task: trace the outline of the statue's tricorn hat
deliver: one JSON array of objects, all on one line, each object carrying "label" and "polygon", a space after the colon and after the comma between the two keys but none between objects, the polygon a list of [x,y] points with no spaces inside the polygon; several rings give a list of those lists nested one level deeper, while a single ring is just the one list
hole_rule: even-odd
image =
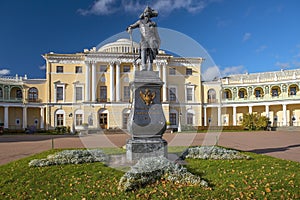
[{"label": "statue's tricorn hat", "polygon": [[155,17],[156,17],[158,16],[158,12],[152,9],[148,6],[147,6],[144,11],[140,16],[139,18],[142,19],[144,18],[146,12],[149,12],[150,14],[149,18],[150,16],[150,18]]}]

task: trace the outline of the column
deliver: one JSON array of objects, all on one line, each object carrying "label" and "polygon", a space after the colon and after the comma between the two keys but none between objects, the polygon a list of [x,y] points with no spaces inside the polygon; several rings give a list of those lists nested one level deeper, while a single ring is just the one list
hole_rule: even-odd
[{"label": "column", "polygon": [[237,119],[236,106],[233,106],[233,126],[236,126],[237,124]]},{"label": "column", "polygon": [[249,114],[252,114],[252,106],[249,106]]},{"label": "column", "polygon": [[44,108],[42,108],[44,107],[40,108],[40,129],[44,129]]},{"label": "column", "polygon": [[22,128],[24,129],[27,128],[27,107],[23,107],[23,124]]},{"label": "column", "polygon": [[159,73],[159,78],[161,78],[161,74],[162,76],[161,71],[161,64],[160,63],[156,63],[157,69],[157,70]]},{"label": "column", "polygon": [[167,67],[165,63],[163,65],[163,102],[166,102],[167,100]]},{"label": "column", "polygon": [[9,114],[8,111],[8,106],[5,106],[4,109],[4,128],[7,128],[5,129],[9,128],[8,125]]},{"label": "column", "polygon": [[265,110],[267,119],[269,116],[269,105],[265,105]]},{"label": "column", "polygon": [[121,88],[120,81],[120,62],[117,62],[116,65],[116,101],[120,101],[120,86]]},{"label": "column", "polygon": [[96,99],[97,97],[96,95],[97,91],[96,93],[97,89],[97,75],[96,68],[96,64],[94,61],[92,64],[92,101],[96,102],[94,101],[98,100]]},{"label": "column", "polygon": [[133,64],[133,71],[134,73],[137,69],[137,63],[135,61]]},{"label": "column", "polygon": [[221,112],[221,106],[218,106],[218,126],[222,126]]},{"label": "column", "polygon": [[86,75],[85,73],[86,77],[85,90],[85,101],[90,101],[90,65],[87,61],[85,64],[86,64]]},{"label": "column", "polygon": [[114,62],[110,62],[110,99],[111,103],[113,101],[115,101],[115,96],[114,89],[115,91],[114,80]]},{"label": "column", "polygon": [[283,126],[287,126],[287,108],[286,104],[281,105],[283,106]]},{"label": "column", "polygon": [[203,107],[204,115],[204,126],[207,126],[207,107],[205,106]]}]

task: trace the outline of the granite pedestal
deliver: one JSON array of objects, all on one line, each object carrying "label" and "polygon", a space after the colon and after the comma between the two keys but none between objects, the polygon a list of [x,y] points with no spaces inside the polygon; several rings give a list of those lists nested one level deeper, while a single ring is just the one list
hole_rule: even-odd
[{"label": "granite pedestal", "polygon": [[130,83],[133,96],[132,97],[132,106],[128,121],[128,125],[127,127],[132,137],[132,138],[127,141],[126,148],[126,156],[129,161],[135,161],[139,159],[144,157],[163,156],[167,157],[167,142],[161,138],[166,129],[166,122],[161,103],[161,88],[163,84],[158,75],[158,72],[150,71],[136,71],[135,74],[134,81]]}]

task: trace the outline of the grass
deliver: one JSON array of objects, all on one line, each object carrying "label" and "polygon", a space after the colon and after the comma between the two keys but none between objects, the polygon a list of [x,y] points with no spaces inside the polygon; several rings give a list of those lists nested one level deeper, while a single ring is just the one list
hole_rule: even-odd
[{"label": "grass", "polygon": [[[111,168],[107,167],[100,163],[94,163],[75,165],[68,165],[37,168],[31,168],[27,166],[30,160],[37,158],[44,158],[49,154],[53,154],[59,150],[51,150],[43,153],[0,166],[0,199],[105,199],[212,199],[233,199],[237,198],[242,199],[300,199],[300,175],[299,171],[300,167],[300,163],[282,160],[262,155],[250,153],[245,153],[253,158],[252,160],[237,160],[233,161],[215,160],[187,160],[188,164],[187,167],[189,171],[202,177],[210,183],[211,188],[205,188],[182,185],[180,185],[162,180],[139,190],[130,192],[122,192],[117,190],[118,183],[124,172]],[[171,151],[175,153],[182,150],[172,147]],[[115,151],[107,149],[109,152]]]}]

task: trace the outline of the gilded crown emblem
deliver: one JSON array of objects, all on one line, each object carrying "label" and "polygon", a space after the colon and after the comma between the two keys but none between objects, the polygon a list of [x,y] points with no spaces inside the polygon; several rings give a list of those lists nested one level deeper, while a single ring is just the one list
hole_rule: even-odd
[{"label": "gilded crown emblem", "polygon": [[145,93],[144,94],[141,90],[140,92],[140,96],[142,100],[143,100],[146,105],[149,105],[153,103],[153,99],[154,101],[156,94],[155,96],[155,92],[150,93],[152,92],[148,89],[145,89]]}]

